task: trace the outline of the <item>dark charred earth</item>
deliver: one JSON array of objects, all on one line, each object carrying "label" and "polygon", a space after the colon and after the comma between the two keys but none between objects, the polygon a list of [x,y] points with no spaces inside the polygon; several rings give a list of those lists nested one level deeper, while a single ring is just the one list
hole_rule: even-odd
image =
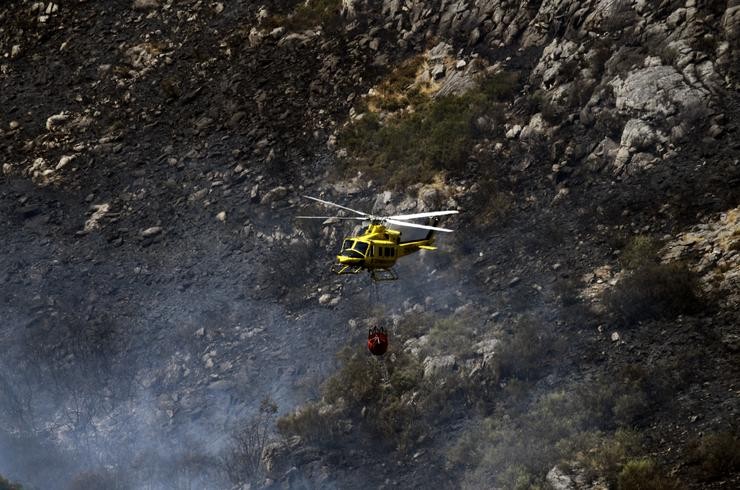
[{"label": "dark charred earth", "polygon": [[[740,322],[739,5],[736,0],[392,1],[319,0],[274,2],[169,0],[34,2],[0,3],[0,488],[36,489],[458,488],[619,489],[737,488],[740,483]],[[350,226],[297,221],[295,215],[329,213],[301,196],[307,194],[383,215],[458,208],[461,214],[443,223],[457,232],[438,237],[439,251],[418,253],[398,262],[399,281],[374,285],[366,275],[336,277],[328,269]],[[367,328],[378,324],[390,330],[390,349],[379,359],[365,350]]]}]

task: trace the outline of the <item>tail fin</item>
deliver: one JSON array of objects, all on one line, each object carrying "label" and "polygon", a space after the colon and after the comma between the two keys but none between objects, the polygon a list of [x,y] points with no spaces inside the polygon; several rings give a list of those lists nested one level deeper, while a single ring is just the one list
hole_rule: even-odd
[{"label": "tail fin", "polygon": [[[440,220],[439,217],[429,217],[428,220],[427,225],[430,226],[437,226]],[[435,234],[435,230],[430,230],[425,238],[425,239],[430,241],[433,243],[434,238]]]}]

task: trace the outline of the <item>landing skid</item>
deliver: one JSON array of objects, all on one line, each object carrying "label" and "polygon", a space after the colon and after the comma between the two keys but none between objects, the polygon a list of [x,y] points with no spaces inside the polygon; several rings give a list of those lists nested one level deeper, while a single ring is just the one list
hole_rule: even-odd
[{"label": "landing skid", "polygon": [[337,266],[332,266],[331,271],[335,273],[340,275],[349,274],[357,274],[363,270],[363,267],[344,265],[335,265]]},{"label": "landing skid", "polygon": [[397,274],[391,267],[386,269],[371,269],[370,274],[371,278],[375,281],[388,281],[397,280],[399,276]]},{"label": "landing skid", "polygon": [[[397,280],[399,277],[393,268],[386,268],[382,269],[376,268],[374,269],[368,269],[372,280],[377,282],[384,281],[390,281]],[[353,274],[357,274],[365,270],[364,268],[359,266],[339,265],[331,266],[331,271],[339,275]]]}]

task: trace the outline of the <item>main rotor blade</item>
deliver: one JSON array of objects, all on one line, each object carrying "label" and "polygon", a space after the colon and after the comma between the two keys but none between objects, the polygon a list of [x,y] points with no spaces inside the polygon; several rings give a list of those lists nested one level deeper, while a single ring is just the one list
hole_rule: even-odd
[{"label": "main rotor blade", "polygon": [[399,221],[392,219],[387,219],[386,217],[385,222],[406,227],[416,228],[430,230],[446,232],[453,232],[454,230],[443,228],[406,222],[404,221]]},{"label": "main rotor blade", "polygon": [[334,203],[310,196],[304,195],[303,197],[319,202],[325,205],[331,206],[350,211],[363,216],[370,216],[369,214]]},{"label": "main rotor blade", "polygon": [[456,210],[446,210],[448,211],[443,211],[425,212],[413,214],[389,216],[386,218],[403,220],[421,218],[438,216],[456,214],[460,212]]},{"label": "main rotor blade", "polygon": [[296,216],[293,218],[300,219],[328,219],[351,220],[366,220],[366,217],[357,217],[353,216],[349,217],[343,216]]}]

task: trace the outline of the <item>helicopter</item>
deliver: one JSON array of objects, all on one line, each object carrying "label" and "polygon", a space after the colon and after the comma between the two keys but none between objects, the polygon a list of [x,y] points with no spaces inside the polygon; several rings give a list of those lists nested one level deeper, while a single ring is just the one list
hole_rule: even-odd
[{"label": "helicopter", "polygon": [[[338,274],[357,274],[366,270],[374,281],[397,280],[398,276],[393,267],[399,258],[421,250],[434,250],[434,232],[452,232],[453,230],[436,226],[440,216],[458,214],[457,210],[434,211],[411,214],[386,216],[377,216],[311,196],[302,196],[325,205],[354,213],[359,216],[297,216],[298,219],[347,220],[359,220],[368,222],[368,226],[361,235],[344,238],[337,260],[330,270]],[[387,225],[391,225],[428,230],[428,234],[423,239],[402,241],[402,232]],[[424,225],[407,221],[407,220],[426,218],[430,220],[429,224]]]}]

